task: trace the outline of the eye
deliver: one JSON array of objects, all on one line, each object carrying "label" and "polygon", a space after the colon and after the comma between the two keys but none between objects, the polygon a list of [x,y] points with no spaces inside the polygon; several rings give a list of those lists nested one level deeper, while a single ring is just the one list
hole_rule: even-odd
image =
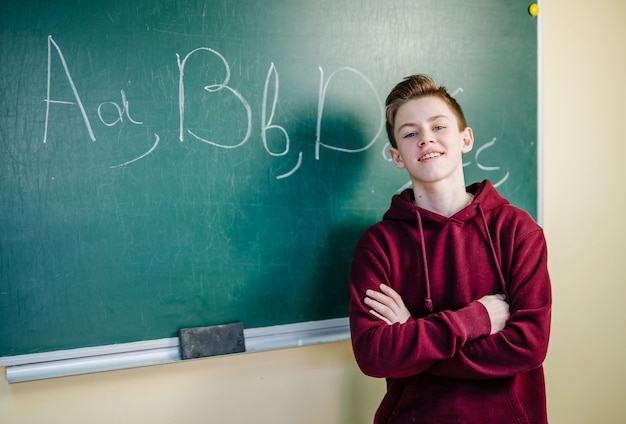
[{"label": "eye", "polygon": [[406,134],[402,137],[404,138],[407,139],[405,138],[410,138],[418,136],[416,132],[411,132]]},{"label": "eye", "polygon": [[446,128],[444,127],[446,126],[440,125],[438,125],[434,127],[435,132],[436,131],[440,131]]}]

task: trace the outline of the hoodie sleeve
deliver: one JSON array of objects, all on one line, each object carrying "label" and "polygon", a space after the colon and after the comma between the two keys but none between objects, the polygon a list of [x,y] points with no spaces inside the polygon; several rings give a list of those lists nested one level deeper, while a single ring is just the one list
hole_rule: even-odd
[{"label": "hoodie sleeve", "polygon": [[462,347],[469,341],[490,334],[490,322],[486,309],[478,302],[474,302],[456,311],[445,311],[422,318],[412,319],[403,324],[389,325],[370,314],[369,309],[363,302],[367,289],[378,289],[380,283],[389,281],[390,266],[382,249],[374,244],[360,244],[356,248],[350,275],[351,302],[350,307],[350,323],[352,343],[356,361],[363,372],[374,377],[395,378],[412,376],[425,371],[440,361],[453,360]]},{"label": "hoodie sleeve", "polygon": [[484,379],[506,377],[537,368],[542,364],[547,352],[551,314],[551,289],[547,266],[547,251],[543,231],[538,230],[531,233],[515,247],[510,261],[511,265],[507,283],[511,315],[504,330],[494,335],[473,340],[459,347],[452,358],[434,363],[426,372],[443,377],[473,379]]}]

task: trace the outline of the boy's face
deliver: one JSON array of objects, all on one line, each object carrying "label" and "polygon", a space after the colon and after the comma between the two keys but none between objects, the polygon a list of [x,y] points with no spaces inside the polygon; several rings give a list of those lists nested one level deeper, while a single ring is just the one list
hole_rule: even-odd
[{"label": "boy's face", "polygon": [[448,105],[440,98],[432,96],[407,101],[397,111],[394,126],[394,134],[398,147],[389,149],[392,159],[398,168],[406,168],[409,173],[414,184],[425,183],[432,183],[444,180],[454,183],[464,182],[462,164],[462,154],[470,151],[473,145],[473,131],[468,127],[460,131],[457,118]]}]

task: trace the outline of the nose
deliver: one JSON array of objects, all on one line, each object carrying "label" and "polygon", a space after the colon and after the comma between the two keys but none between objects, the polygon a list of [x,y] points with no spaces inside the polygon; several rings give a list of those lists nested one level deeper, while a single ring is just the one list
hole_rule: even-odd
[{"label": "nose", "polygon": [[418,143],[419,146],[422,147],[434,141],[434,136],[432,132],[433,131],[424,131],[422,133]]}]

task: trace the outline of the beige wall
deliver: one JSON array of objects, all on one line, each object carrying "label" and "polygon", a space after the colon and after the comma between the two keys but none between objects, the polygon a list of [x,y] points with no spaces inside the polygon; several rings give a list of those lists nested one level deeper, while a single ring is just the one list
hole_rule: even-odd
[{"label": "beige wall", "polygon": [[[550,250],[550,266],[554,290],[553,335],[546,367],[551,424],[626,423],[626,321],[621,311],[626,294],[626,246],[626,189],[626,137],[624,133],[626,90],[626,0],[546,0],[542,12],[544,20],[544,153],[544,223]],[[371,423],[371,416],[384,389],[383,381],[363,377],[355,366],[348,343],[333,343],[319,346],[188,362],[153,367],[9,385],[0,369],[0,421],[10,423],[109,423],[113,422],[188,423]]]},{"label": "beige wall", "polygon": [[626,0],[605,0],[595,1],[547,0],[544,9],[545,18],[544,87],[545,216],[544,225],[549,245],[549,259],[554,295],[552,338],[546,367],[549,387],[549,410],[553,423],[626,423],[626,319],[623,313],[626,295],[626,140],[624,126],[626,118]]},{"label": "beige wall", "polygon": [[8,385],[4,379],[0,381],[0,423],[42,423],[83,424],[136,423],[167,424],[175,423],[196,424],[219,423],[300,424],[369,423],[384,388],[381,381],[364,377],[355,367],[349,343],[342,342],[303,348],[182,362],[159,366]]}]

